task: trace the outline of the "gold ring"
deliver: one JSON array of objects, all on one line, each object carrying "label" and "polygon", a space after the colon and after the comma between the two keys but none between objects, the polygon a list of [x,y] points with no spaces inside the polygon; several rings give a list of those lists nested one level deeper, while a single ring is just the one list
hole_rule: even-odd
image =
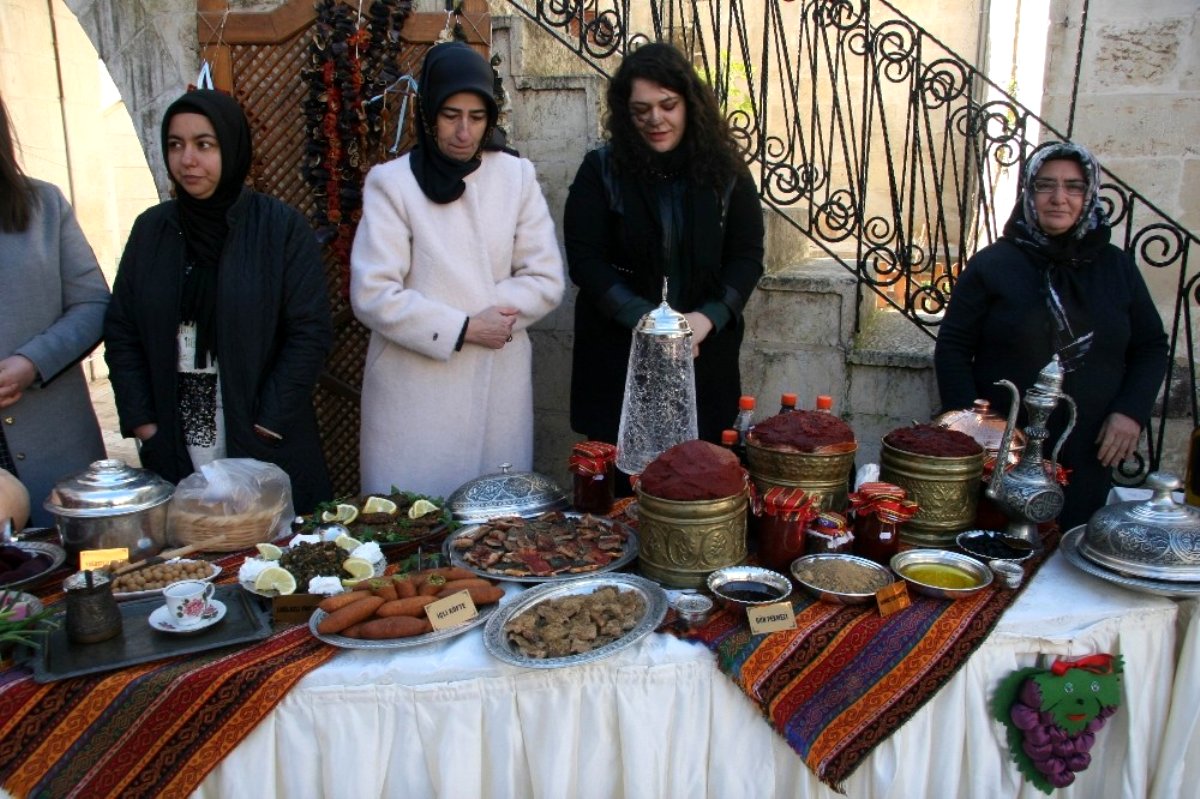
[{"label": "gold ring", "polygon": [[506,338],[506,342],[511,342],[513,339],[513,337],[510,333]]}]

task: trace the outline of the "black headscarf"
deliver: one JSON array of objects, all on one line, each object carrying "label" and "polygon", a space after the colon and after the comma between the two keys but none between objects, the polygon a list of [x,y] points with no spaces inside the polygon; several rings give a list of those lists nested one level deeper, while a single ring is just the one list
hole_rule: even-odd
[{"label": "black headscarf", "polygon": [[201,89],[188,92],[170,105],[165,113],[161,130],[161,143],[164,160],[169,162],[167,142],[170,120],[178,113],[195,113],[205,116],[213,126],[221,152],[221,174],[214,195],[202,200],[195,198],[171,175],[175,188],[178,217],[184,239],[187,258],[181,304],[181,321],[195,323],[197,328],[196,367],[202,369],[211,354],[215,354],[217,273],[220,258],[229,231],[227,213],[239,196],[251,166],[252,148],[249,123],[239,104],[231,97],[218,91]]},{"label": "black headscarf", "polygon": [[[1081,145],[1061,142],[1049,142],[1040,146],[1030,157],[1024,170],[1021,194],[1004,229],[1004,237],[1026,252],[1043,273],[1043,295],[1053,322],[1054,346],[1064,370],[1072,370],[1081,364],[1091,346],[1094,324],[1083,297],[1079,274],[1110,239],[1111,229],[1099,201],[1100,167],[1093,154]],[[1037,215],[1032,181],[1045,163],[1053,160],[1069,160],[1079,163],[1087,183],[1080,215],[1070,230],[1058,235],[1050,235],[1041,228]]]},{"label": "black headscarf", "polygon": [[460,92],[468,91],[482,96],[488,113],[488,131],[484,134],[481,150],[505,150],[503,139],[494,138],[499,109],[494,96],[494,73],[485,59],[463,42],[448,42],[431,47],[424,60],[419,85],[416,123],[418,143],[410,153],[410,163],[415,179],[425,195],[434,203],[445,204],[457,200],[465,190],[464,178],[480,167],[480,152],[466,162],[449,158],[441,152],[436,143],[436,122],[438,110],[448,98]]}]

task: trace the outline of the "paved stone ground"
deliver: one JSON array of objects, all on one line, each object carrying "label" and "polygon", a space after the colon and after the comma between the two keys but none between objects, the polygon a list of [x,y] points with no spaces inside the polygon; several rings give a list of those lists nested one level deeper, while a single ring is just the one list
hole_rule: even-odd
[{"label": "paved stone ground", "polygon": [[117,458],[132,466],[141,466],[134,439],[121,437],[118,418],[110,382],[106,379],[92,381],[89,385],[92,402],[98,418],[107,452],[109,458]]}]

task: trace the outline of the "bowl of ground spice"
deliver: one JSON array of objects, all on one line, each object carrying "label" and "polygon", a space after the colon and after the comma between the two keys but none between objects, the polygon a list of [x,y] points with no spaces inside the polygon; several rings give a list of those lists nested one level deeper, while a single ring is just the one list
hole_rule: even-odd
[{"label": "bowl of ground spice", "polygon": [[952,548],[958,534],[974,527],[983,467],[984,448],[969,435],[930,424],[915,424],[893,430],[883,438],[880,456],[880,480],[903,487],[920,510],[901,528],[901,542],[910,546]]},{"label": "bowl of ground spice", "polygon": [[792,578],[812,595],[823,601],[838,604],[864,604],[873,601],[876,592],[894,582],[894,576],[888,569],[872,561],[852,555],[827,553],[809,555],[796,559],[791,566]]}]

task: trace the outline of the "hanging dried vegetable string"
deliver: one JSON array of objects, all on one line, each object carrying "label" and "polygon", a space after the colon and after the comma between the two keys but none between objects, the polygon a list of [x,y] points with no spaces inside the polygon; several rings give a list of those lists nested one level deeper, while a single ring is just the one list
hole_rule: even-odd
[{"label": "hanging dried vegetable string", "polygon": [[354,9],[335,0],[320,0],[316,5],[317,17],[309,47],[310,65],[302,74],[310,89],[304,105],[307,135],[302,172],[317,201],[313,216],[319,242],[328,247],[342,275],[342,291],[348,294],[350,245],[361,214],[363,180],[370,163],[367,155],[382,133],[381,107],[366,106],[362,100],[394,81],[399,73],[396,63],[400,48],[400,31],[412,9],[410,0],[373,0],[364,18]]}]

